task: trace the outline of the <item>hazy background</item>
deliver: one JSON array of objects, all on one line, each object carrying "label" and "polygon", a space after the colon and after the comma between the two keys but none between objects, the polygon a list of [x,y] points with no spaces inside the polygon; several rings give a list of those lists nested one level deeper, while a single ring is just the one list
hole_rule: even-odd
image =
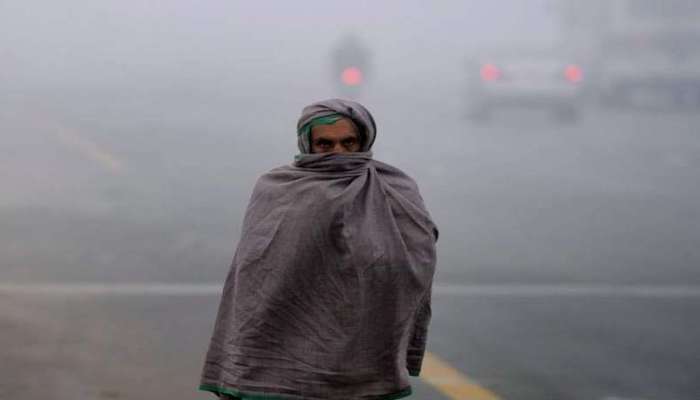
[{"label": "hazy background", "polygon": [[2,273],[10,281],[178,280],[220,280],[236,241],[244,207],[256,176],[273,167],[290,162],[296,152],[295,124],[301,108],[312,101],[338,95],[330,68],[333,45],[352,34],[372,51],[372,74],[359,98],[375,114],[379,128],[375,157],[400,166],[417,179],[442,232],[440,274],[455,271],[471,279],[497,279],[498,269],[516,270],[518,278],[610,280],[637,280],[622,271],[633,270],[641,280],[665,279],[663,269],[697,270],[698,254],[697,157],[698,141],[684,135],[696,125],[698,113],[607,112],[596,106],[583,122],[570,126],[552,124],[545,118],[514,114],[489,126],[474,125],[465,119],[467,59],[473,50],[509,43],[522,44],[561,42],[561,27],[548,1],[455,2],[257,2],[61,2],[0,2],[1,111]]},{"label": "hazy background", "polygon": [[[550,40],[554,27],[543,2],[348,2],[206,2],[15,2],[0,3],[2,106],[2,196],[3,274],[13,281],[37,277],[46,280],[144,280],[220,279],[233,250],[247,196],[257,175],[275,166],[290,162],[296,151],[295,124],[301,108],[312,101],[337,95],[329,68],[331,47],[344,36],[353,35],[365,42],[372,52],[372,76],[361,98],[374,113],[380,127],[375,156],[405,168],[419,180],[439,222],[449,224],[452,212],[467,217],[466,203],[440,204],[439,181],[455,179],[457,170],[444,171],[439,162],[445,144],[470,132],[455,132],[453,123],[461,118],[464,65],[467,49],[515,37],[538,41]],[[466,259],[447,258],[443,268],[466,268]],[[456,157],[474,160],[473,148],[464,147]],[[460,222],[469,233],[483,229],[466,220]],[[445,225],[444,243],[459,242]],[[459,179],[449,184],[468,187],[476,184]]]},{"label": "hazy background", "polygon": [[[581,119],[562,124],[537,111],[513,110],[480,124],[467,118],[468,77],[475,74],[467,61],[479,50],[505,45],[523,48],[561,43],[567,27],[557,16],[552,1],[219,1],[0,1],[0,282],[4,288],[42,283],[223,283],[237,242],[245,207],[256,177],[273,167],[292,162],[297,151],[295,125],[302,107],[316,100],[340,95],[330,53],[340,40],[352,35],[371,51],[371,72],[357,97],[374,114],[378,127],[374,158],[396,165],[415,178],[440,231],[438,285],[574,284],[655,286],[684,285],[697,294],[700,281],[700,107],[610,107],[591,96],[582,106]],[[539,300],[438,297],[430,350],[445,355],[453,365],[509,399],[612,399],[612,394],[638,399],[697,399],[700,376],[696,294],[677,300],[543,299]],[[121,389],[133,386],[120,365],[140,366],[141,386],[153,398],[192,398],[218,299],[144,299],[130,296],[117,301],[62,303],[23,308],[4,296],[0,316],[20,323],[0,325],[4,349],[13,349],[14,339],[55,332],[39,322],[44,314],[60,340],[29,339],[10,360],[14,372],[27,368],[25,387],[0,383],[0,398],[31,398],[33,384],[50,382],[72,400],[73,389],[91,373]],[[81,370],[55,361],[79,353]],[[170,392],[157,385],[165,379],[175,382]],[[34,380],[39,369],[52,378]],[[31,350],[43,343],[52,351]],[[101,398],[119,398],[108,390]]]}]

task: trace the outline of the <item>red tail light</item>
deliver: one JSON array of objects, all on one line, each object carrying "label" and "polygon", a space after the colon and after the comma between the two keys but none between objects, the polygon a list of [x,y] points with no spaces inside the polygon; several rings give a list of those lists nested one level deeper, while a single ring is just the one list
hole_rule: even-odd
[{"label": "red tail light", "polygon": [[481,68],[480,72],[481,78],[485,81],[493,81],[497,80],[502,76],[501,72],[499,68],[492,64],[484,64]]},{"label": "red tail light", "polygon": [[344,84],[348,86],[356,86],[361,84],[363,79],[363,75],[360,69],[356,67],[353,66],[346,68],[342,71],[341,75],[341,79]]},{"label": "red tail light", "polygon": [[583,78],[583,73],[580,67],[572,64],[567,66],[564,71],[564,76],[566,80],[572,83],[576,83],[580,82]]}]

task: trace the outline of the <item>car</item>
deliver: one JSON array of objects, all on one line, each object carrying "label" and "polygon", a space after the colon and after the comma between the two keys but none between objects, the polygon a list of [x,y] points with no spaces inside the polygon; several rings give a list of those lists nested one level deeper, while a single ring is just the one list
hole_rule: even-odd
[{"label": "car", "polygon": [[468,63],[467,83],[468,87],[468,114],[473,120],[482,121],[490,119],[494,111],[510,108],[536,108],[549,110],[556,119],[563,122],[575,122],[581,113],[583,103],[585,74],[581,63],[576,61],[574,57],[549,49],[543,50],[520,47],[504,50],[483,52],[472,57]]},{"label": "car", "polygon": [[[587,53],[587,85],[597,104],[610,108],[672,109],[693,111],[700,107],[700,0],[557,0],[553,14],[561,27],[559,40],[571,49]],[[570,23],[576,21],[575,27]]]}]

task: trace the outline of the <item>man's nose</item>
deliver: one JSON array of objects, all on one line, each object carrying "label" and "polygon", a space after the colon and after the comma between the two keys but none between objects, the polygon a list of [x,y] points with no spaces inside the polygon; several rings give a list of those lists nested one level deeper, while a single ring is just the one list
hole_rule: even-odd
[{"label": "man's nose", "polygon": [[341,143],[336,143],[332,151],[334,153],[342,153],[346,152],[346,150],[342,145]]}]

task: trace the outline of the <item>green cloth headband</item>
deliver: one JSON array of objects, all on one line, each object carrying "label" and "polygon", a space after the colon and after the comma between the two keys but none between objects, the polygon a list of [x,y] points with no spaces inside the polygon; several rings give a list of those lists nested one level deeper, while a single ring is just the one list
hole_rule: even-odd
[{"label": "green cloth headband", "polygon": [[306,135],[310,142],[311,139],[310,134],[311,130],[314,126],[323,125],[331,125],[344,117],[340,114],[334,113],[336,114],[332,114],[315,118],[310,121],[306,124],[298,131],[298,135]]}]

